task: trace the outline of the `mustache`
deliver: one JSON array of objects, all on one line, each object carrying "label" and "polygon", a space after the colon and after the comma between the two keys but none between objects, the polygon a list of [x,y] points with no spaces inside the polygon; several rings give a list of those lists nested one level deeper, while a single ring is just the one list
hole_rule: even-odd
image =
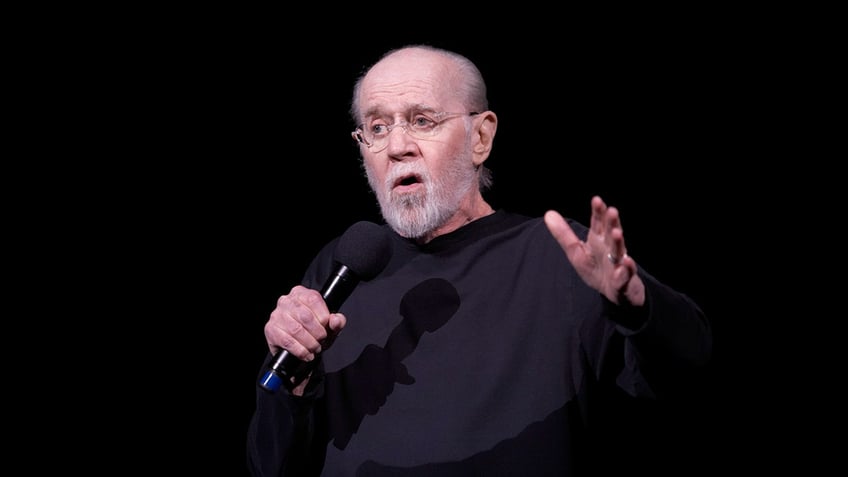
[{"label": "mustache", "polygon": [[398,163],[397,165],[393,166],[384,181],[385,187],[390,190],[400,183],[412,181],[426,183],[430,181],[430,177],[427,170],[413,163]]}]

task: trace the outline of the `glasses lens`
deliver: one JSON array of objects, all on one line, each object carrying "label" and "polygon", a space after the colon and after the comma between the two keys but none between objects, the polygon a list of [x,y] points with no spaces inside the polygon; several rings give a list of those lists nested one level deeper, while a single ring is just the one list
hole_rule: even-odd
[{"label": "glasses lens", "polygon": [[365,137],[370,145],[369,147],[372,152],[377,152],[381,151],[387,147],[388,143],[388,135],[375,136],[371,135],[370,137]]},{"label": "glasses lens", "polygon": [[365,144],[373,152],[379,152],[387,147],[390,133],[395,129],[399,127],[407,134],[416,139],[428,139],[434,137],[440,132],[442,124],[449,119],[465,115],[465,113],[437,113],[434,117],[422,115],[417,116],[410,122],[401,122],[390,125],[383,125],[373,128],[360,127],[354,133],[354,137],[361,143]]}]

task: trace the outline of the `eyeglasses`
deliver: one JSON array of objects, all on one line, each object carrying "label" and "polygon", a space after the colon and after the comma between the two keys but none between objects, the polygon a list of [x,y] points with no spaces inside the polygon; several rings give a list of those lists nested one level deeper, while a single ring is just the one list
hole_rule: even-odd
[{"label": "eyeglasses", "polygon": [[373,123],[366,130],[361,123],[351,134],[356,141],[366,146],[373,152],[379,152],[387,147],[389,135],[394,128],[401,127],[404,132],[417,139],[429,139],[435,136],[440,132],[442,123],[450,119],[463,116],[472,116],[478,114],[477,112],[463,113],[440,112],[434,113],[419,113],[415,114],[411,122],[398,122],[390,125],[378,122]]}]

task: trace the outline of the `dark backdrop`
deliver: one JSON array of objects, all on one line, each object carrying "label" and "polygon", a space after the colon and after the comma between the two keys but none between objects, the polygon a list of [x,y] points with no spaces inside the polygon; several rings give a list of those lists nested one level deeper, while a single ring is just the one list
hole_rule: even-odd
[{"label": "dark backdrop", "polygon": [[684,29],[611,36],[604,35],[524,37],[513,31],[447,36],[384,33],[383,40],[362,34],[320,41],[272,27],[228,26],[218,24],[160,37],[154,28],[123,47],[103,85],[119,93],[103,107],[110,142],[120,153],[121,170],[107,170],[114,180],[98,203],[116,196],[112,234],[132,239],[113,268],[139,275],[136,286],[118,285],[121,307],[133,311],[133,328],[112,339],[135,350],[131,366],[121,359],[114,363],[133,370],[132,405],[123,406],[115,427],[150,436],[132,447],[131,463],[195,474],[238,475],[245,473],[245,431],[252,411],[257,372],[266,351],[262,328],[278,297],[297,282],[315,251],[358,219],[379,221],[378,209],[360,170],[348,112],[352,84],[363,68],[388,48],[419,41],[454,49],[475,60],[488,81],[490,105],[501,121],[488,166],[494,171],[494,188],[488,196],[493,205],[536,216],[551,208],[587,223],[591,195],[598,194],[620,209],[630,255],[656,276],[696,299],[714,321],[716,348],[709,384],[690,409],[676,411],[672,418],[688,424],[640,430],[632,439],[645,440],[656,430],[671,454],[701,460],[704,470],[719,470],[755,432],[753,424],[736,418],[739,408],[748,409],[751,398],[740,390],[738,347],[751,324],[733,308],[740,275],[728,272],[727,239],[737,232],[735,203],[744,199],[737,167],[750,145],[743,143],[756,80],[746,53],[708,29],[692,35]]}]

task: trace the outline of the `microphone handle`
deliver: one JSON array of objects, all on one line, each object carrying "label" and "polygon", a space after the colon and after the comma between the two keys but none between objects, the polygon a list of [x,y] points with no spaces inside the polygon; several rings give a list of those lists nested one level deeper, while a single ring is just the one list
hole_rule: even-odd
[{"label": "microphone handle", "polygon": [[[301,360],[283,348],[273,358],[268,370],[258,384],[267,391],[274,393],[283,385],[289,390],[300,383],[312,370],[318,361],[318,357],[308,362]],[[340,264],[333,275],[328,278],[321,292],[330,312],[334,313],[338,311],[342,304],[352,292],[360,280],[347,266]]]}]

